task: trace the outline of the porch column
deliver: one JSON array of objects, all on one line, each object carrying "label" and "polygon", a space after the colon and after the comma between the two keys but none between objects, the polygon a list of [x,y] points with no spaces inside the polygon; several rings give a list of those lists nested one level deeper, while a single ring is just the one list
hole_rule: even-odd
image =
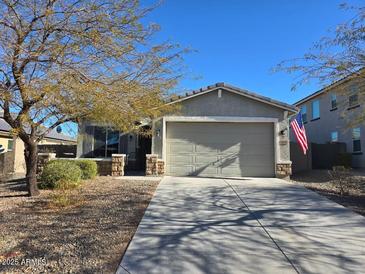
[{"label": "porch column", "polygon": [[112,154],[112,176],[124,176],[124,168],[125,164],[126,154]]}]

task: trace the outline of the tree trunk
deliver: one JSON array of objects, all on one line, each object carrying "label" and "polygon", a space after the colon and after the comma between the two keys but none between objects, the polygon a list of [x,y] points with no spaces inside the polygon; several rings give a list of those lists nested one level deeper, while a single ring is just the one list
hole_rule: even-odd
[{"label": "tree trunk", "polygon": [[25,152],[26,171],[26,175],[27,185],[29,196],[35,196],[39,195],[39,190],[37,184],[37,179],[36,175],[37,171],[37,166],[38,152],[37,143],[33,141],[30,141],[25,143],[25,149],[24,154]]}]

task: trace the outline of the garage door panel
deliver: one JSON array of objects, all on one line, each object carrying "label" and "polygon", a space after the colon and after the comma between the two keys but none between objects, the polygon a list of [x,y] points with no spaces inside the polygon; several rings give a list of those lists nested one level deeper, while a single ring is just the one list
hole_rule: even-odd
[{"label": "garage door panel", "polygon": [[181,176],[186,176],[193,175],[194,171],[194,166],[184,165],[167,165],[167,168],[168,174],[172,175]]},{"label": "garage door panel", "polygon": [[265,167],[255,166],[251,166],[246,168],[249,169],[249,176],[254,177],[272,177],[273,175],[270,169],[264,168]]},{"label": "garage door panel", "polygon": [[[263,137],[259,135],[255,135],[249,136],[244,134],[234,138],[231,138],[232,140],[227,139],[223,140],[220,144],[218,140],[218,143],[224,148],[229,147],[233,147],[240,148],[241,146],[254,145],[268,145],[272,147],[272,138],[271,140],[267,140],[263,138]],[[238,138],[242,138],[240,140],[236,139]]]},{"label": "garage door panel", "polygon": [[242,170],[259,169],[265,169],[263,168],[267,167],[267,163],[258,163],[252,164],[236,163],[228,164],[230,165],[223,163],[219,163],[221,164],[217,164],[216,166],[222,169],[227,169],[234,170],[234,169],[242,171]]},{"label": "garage door panel", "polygon": [[178,144],[183,145],[193,145],[193,143],[191,141],[183,139],[169,139],[169,144],[173,144],[173,145],[177,144],[178,146]]},{"label": "garage door panel", "polygon": [[216,167],[212,165],[198,165],[200,164],[196,165],[195,171],[193,175],[198,176],[216,176],[218,175],[218,171]]},{"label": "garage door panel", "polygon": [[222,160],[238,159],[242,158],[242,156],[239,152],[225,153],[222,152],[218,154],[219,158]]},{"label": "garage door panel", "polygon": [[233,164],[238,163],[238,165],[241,161],[242,156],[237,154],[232,155],[232,154],[228,155],[219,155],[220,163],[225,163],[226,165],[229,164]]},{"label": "garage door panel", "polygon": [[267,169],[267,165],[265,164],[258,163],[253,165],[252,164],[250,165],[244,165],[243,168],[250,170],[260,169],[264,170],[266,169],[270,171],[271,173],[271,169]]},{"label": "garage door panel", "polygon": [[265,176],[270,175],[272,174],[270,169],[266,169],[267,165],[262,165],[258,164],[252,165],[240,165],[242,164],[238,165],[225,166],[221,168],[222,172],[233,172],[238,170],[238,171],[242,173],[242,172],[246,174],[250,174],[249,176],[253,176],[252,174],[257,174],[258,172],[262,174],[261,176],[263,176],[265,173],[266,175]]},{"label": "garage door panel", "polygon": [[[219,140],[205,140],[199,141],[194,140],[195,143],[196,141],[197,146],[204,147],[202,148],[207,147],[214,150],[219,151],[227,149],[233,146],[235,146],[239,148],[240,146],[241,145],[236,142],[223,142],[225,141],[220,142]],[[210,138],[206,136],[205,138]]]},{"label": "garage door panel", "polygon": [[237,167],[226,167],[221,169],[221,175],[225,177],[239,177],[248,176],[246,175],[245,174],[245,170]]},{"label": "garage door panel", "polygon": [[272,161],[268,161],[268,160],[265,161],[260,159],[259,161],[246,160],[242,159],[241,159],[239,163],[240,166],[247,167],[252,167],[256,166],[264,168],[269,168],[272,163]]},{"label": "garage door panel", "polygon": [[231,177],[236,177],[234,176],[241,177],[247,176],[250,177],[271,177],[273,176],[270,170],[264,169],[261,167],[245,167],[241,169],[232,168],[230,167],[225,167],[227,168],[222,168],[222,173],[221,171],[222,176]]},{"label": "garage door panel", "polygon": [[244,132],[244,142],[242,142],[246,144],[249,143],[257,143],[255,142],[260,141],[260,143],[270,143],[272,142],[272,138],[271,141],[269,138],[265,138],[264,135],[269,135],[266,137],[272,137],[272,134],[262,133],[264,134],[245,134]]},{"label": "garage door panel", "polygon": [[245,165],[249,165],[249,163],[260,163],[264,162],[266,164],[273,164],[273,159],[269,157],[266,157],[268,156],[263,154],[261,155],[252,155],[246,154],[248,155],[243,155],[239,158],[240,162],[241,163]]},{"label": "garage door panel", "polygon": [[268,145],[264,144],[260,145],[256,145],[250,144],[252,145],[246,145],[242,147],[243,153],[241,154],[246,155],[265,155],[266,157],[269,156],[270,158],[268,151],[272,150],[272,145]]},{"label": "garage door panel", "polygon": [[171,175],[219,176],[231,177],[242,176],[265,176],[270,177],[274,176],[274,137],[273,133],[274,129],[272,123],[189,123],[177,122],[172,123],[168,122],[166,139],[167,147],[167,153],[166,157],[167,167],[167,172]]},{"label": "garage door panel", "polygon": [[236,154],[240,152],[241,150],[242,144],[240,143],[238,144],[233,144],[227,145],[224,147],[222,146],[219,151],[219,154],[225,153],[232,154]]},{"label": "garage door panel", "polygon": [[219,162],[219,157],[216,155],[196,155],[195,158],[195,163],[198,164],[206,164],[210,163],[213,164]]},{"label": "garage door panel", "polygon": [[[232,128],[233,123],[167,123],[170,124],[174,124],[174,131],[168,133],[168,138],[171,139],[191,139],[192,134],[194,134],[194,139],[197,138],[202,137],[202,138],[206,137],[207,129],[205,125],[212,126],[211,128],[216,128],[216,135],[230,137],[238,136],[240,134],[244,132],[245,135],[261,135],[265,134],[272,135],[272,127],[257,127],[257,123],[250,124],[246,123],[244,129],[240,128],[239,124],[233,124],[238,126],[238,128]],[[218,128],[214,125],[219,125],[219,128]],[[201,124],[205,124],[202,128]]]},{"label": "garage door panel", "polygon": [[172,154],[172,153],[176,155],[176,154],[187,153],[191,153],[195,151],[195,147],[192,144],[180,142],[174,142],[172,143],[168,143],[167,146],[167,152],[168,154]]},{"label": "garage door panel", "polygon": [[243,141],[241,145],[244,146],[261,145],[259,146],[264,145],[272,147],[272,142],[271,144],[270,140],[263,140],[262,135],[261,137],[258,135],[254,135],[256,136],[248,137],[245,136],[245,140]]},{"label": "garage door panel", "polygon": [[191,164],[191,165],[195,163],[195,162],[194,158],[196,157],[190,154],[186,154],[186,155],[181,154],[179,155],[175,155],[175,156],[170,158],[169,161],[170,164]]},{"label": "garage door panel", "polygon": [[214,155],[218,152],[218,148],[213,146],[213,145],[209,143],[205,145],[203,145],[197,144],[195,147],[195,151],[196,153],[205,154],[210,154],[214,153]]}]

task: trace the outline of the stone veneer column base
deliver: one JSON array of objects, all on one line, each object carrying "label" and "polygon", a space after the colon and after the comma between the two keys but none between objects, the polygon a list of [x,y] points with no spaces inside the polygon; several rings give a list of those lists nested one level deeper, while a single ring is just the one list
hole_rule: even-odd
[{"label": "stone veneer column base", "polygon": [[276,166],[276,177],[278,178],[285,179],[289,179],[290,177],[291,174],[292,176],[291,162],[286,162],[284,163],[277,163]]},{"label": "stone veneer column base", "polygon": [[164,166],[165,164],[163,160],[162,159],[158,159],[158,155],[154,154],[146,154],[146,169],[145,173],[147,176],[151,176],[153,175],[157,176],[158,175],[162,175],[165,173]]},{"label": "stone veneer column base", "polygon": [[158,159],[157,162],[157,171],[158,175],[163,175],[165,172],[165,164],[163,160],[162,159]]},{"label": "stone veneer column base", "polygon": [[112,170],[111,175],[114,176],[124,176],[124,168],[125,164],[126,154],[112,154]]}]

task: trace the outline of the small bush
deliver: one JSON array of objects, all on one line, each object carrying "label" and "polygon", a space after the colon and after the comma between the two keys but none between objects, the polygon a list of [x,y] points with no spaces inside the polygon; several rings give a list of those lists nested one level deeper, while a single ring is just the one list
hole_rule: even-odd
[{"label": "small bush", "polygon": [[51,199],[49,203],[50,206],[53,207],[57,207],[61,208],[73,205],[75,202],[71,195],[67,192],[63,191],[57,191],[51,195]]},{"label": "small bush", "polygon": [[92,179],[96,177],[97,173],[97,165],[95,161],[89,160],[75,160],[74,162],[79,166],[82,172],[82,179]]},{"label": "small bush", "polygon": [[54,160],[49,162],[45,165],[44,169],[40,177],[41,184],[39,186],[42,188],[48,188],[53,189],[60,186],[57,184],[62,184],[64,189],[68,185],[69,188],[73,188],[78,185],[81,179],[82,173],[80,167],[73,162],[65,160]]},{"label": "small bush", "polygon": [[352,187],[352,177],[350,171],[350,169],[348,169],[343,166],[335,166],[334,165],[333,170],[329,171],[329,174],[332,180],[332,184],[333,184],[340,194],[342,196],[348,195],[350,190]]},{"label": "small bush", "polygon": [[336,166],[343,166],[347,168],[350,168],[352,164],[352,154],[350,153],[339,153],[336,158],[335,163]]},{"label": "small bush", "polygon": [[73,181],[61,179],[61,180],[55,183],[54,189],[59,190],[61,191],[74,189],[80,186],[80,181]]},{"label": "small bush", "polygon": [[79,205],[83,203],[83,200],[81,194],[77,191],[70,189],[70,185],[76,186],[75,185],[65,181],[59,181],[61,182],[57,183],[55,191],[51,195],[51,199],[49,202],[49,206],[53,207],[62,208]]}]

